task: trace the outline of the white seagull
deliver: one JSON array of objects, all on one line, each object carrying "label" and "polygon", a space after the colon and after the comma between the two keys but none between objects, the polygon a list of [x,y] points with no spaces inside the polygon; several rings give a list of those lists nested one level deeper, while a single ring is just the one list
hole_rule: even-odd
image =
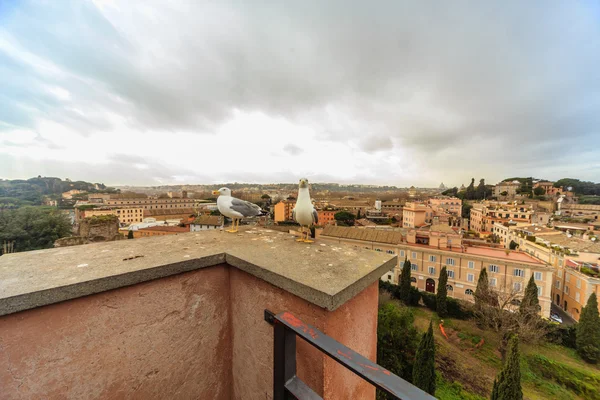
[{"label": "white seagull", "polygon": [[223,215],[232,219],[232,228],[226,231],[233,233],[237,232],[239,227],[239,220],[245,217],[251,217],[263,215],[261,208],[257,205],[250,202],[235,198],[231,196],[231,189],[223,187],[218,190],[212,192],[213,195],[220,195],[217,199],[217,205],[218,209]]},{"label": "white seagull", "polygon": [[[301,238],[296,241],[302,242],[311,243],[314,241],[308,239],[311,226],[318,223],[318,213],[314,208],[310,197],[307,179],[300,179],[298,195],[295,207],[293,210],[293,219],[301,225]],[[307,226],[306,238],[304,238],[304,227]]]}]

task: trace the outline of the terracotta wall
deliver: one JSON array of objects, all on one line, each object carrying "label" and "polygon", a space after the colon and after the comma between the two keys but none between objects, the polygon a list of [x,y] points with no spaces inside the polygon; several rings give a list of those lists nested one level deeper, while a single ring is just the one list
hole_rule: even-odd
[{"label": "terracotta wall", "polygon": [[[376,282],[335,311],[330,312],[236,268],[224,265],[177,275],[45,307],[0,317],[0,399],[40,398],[49,399],[163,399],[271,399],[273,388],[273,327],[264,320],[264,308],[276,313],[288,311],[373,361],[376,357],[376,337],[378,286]],[[375,399],[375,388],[298,338],[297,345],[298,376],[320,395],[328,399]]]},{"label": "terracotta wall", "polygon": [[5,399],[192,399],[229,399],[231,395],[231,336],[229,320],[229,266],[219,266],[191,272],[5,316],[0,319],[0,398]]}]

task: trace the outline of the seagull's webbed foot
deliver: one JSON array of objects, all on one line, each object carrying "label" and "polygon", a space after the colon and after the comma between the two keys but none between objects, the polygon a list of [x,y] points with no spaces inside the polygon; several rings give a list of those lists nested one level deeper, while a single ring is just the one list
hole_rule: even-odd
[{"label": "seagull's webbed foot", "polygon": [[300,232],[300,238],[296,239],[297,242],[304,242],[305,238],[304,240],[304,232],[303,227],[301,227]]}]

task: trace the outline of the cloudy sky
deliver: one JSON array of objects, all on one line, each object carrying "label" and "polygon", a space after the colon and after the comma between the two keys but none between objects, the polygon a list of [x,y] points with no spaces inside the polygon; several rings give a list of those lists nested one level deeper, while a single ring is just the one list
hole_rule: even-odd
[{"label": "cloudy sky", "polygon": [[0,177],[13,179],[42,175],[118,184],[212,183],[226,181],[251,182],[295,182],[302,175],[310,180],[421,186],[457,185],[482,176],[492,183],[506,177],[523,175],[551,179],[572,177],[600,182],[600,8],[596,0],[508,1],[318,1],[99,0],[0,0]]}]

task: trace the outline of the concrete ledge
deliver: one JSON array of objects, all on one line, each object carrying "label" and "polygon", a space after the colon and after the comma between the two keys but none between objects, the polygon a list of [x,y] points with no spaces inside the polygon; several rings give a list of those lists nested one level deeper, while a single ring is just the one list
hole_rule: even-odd
[{"label": "concrete ledge", "polygon": [[326,244],[318,241],[312,244],[298,243],[292,235],[263,229],[243,228],[237,235],[218,231],[211,231],[119,241],[4,255],[0,257],[0,316],[177,274],[226,263],[266,281],[309,302],[331,311],[336,309],[377,280],[396,264],[396,256],[347,246]]}]

